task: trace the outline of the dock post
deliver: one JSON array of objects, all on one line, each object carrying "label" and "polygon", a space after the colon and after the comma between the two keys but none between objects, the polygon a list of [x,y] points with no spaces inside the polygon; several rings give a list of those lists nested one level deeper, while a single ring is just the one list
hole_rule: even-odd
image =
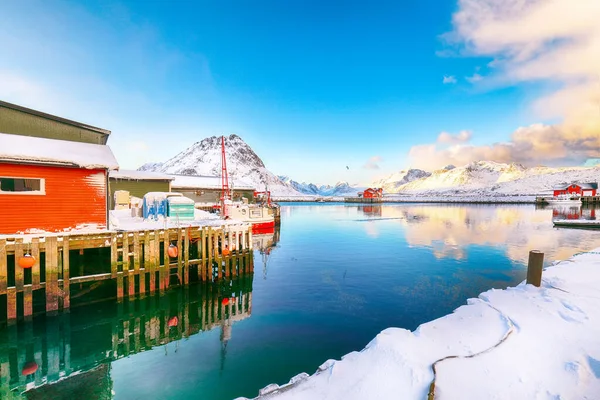
[{"label": "dock post", "polygon": [[51,236],[46,238],[45,244],[46,282],[46,311],[49,316],[56,313],[58,309],[58,242],[56,236]]},{"label": "dock post", "polygon": [[169,233],[167,229],[165,229],[162,234],[163,250],[163,265],[160,269],[159,276],[160,282],[159,286],[160,292],[164,292],[164,291],[168,285],[169,274],[170,262],[170,258],[168,254],[169,240]]},{"label": "dock post", "polygon": [[135,282],[136,276],[141,280],[139,272],[140,268],[140,243],[139,232],[135,231],[133,234],[133,257],[134,269],[133,274],[130,274],[129,285],[129,296],[135,296]]},{"label": "dock post", "polygon": [[62,260],[63,258],[62,267],[62,280],[63,278],[62,289],[63,293],[62,300],[62,305],[63,311],[70,308],[70,262],[69,258],[70,246],[69,237],[67,236],[63,237],[62,254]]},{"label": "dock post", "polygon": [[183,285],[182,273],[183,267],[183,259],[182,254],[183,248],[182,243],[183,245],[182,238],[182,229],[178,227],[177,232],[177,243],[176,245],[178,250],[177,259],[177,275],[179,282],[180,285]]},{"label": "dock post", "polygon": [[544,257],[544,253],[537,250],[533,250],[529,252],[529,257],[527,273],[527,284],[531,284],[537,287],[540,287],[541,283],[543,263]]},{"label": "dock post", "polygon": [[153,267],[152,262],[153,264],[153,243],[151,243],[150,236],[151,231],[145,231],[144,234],[145,235],[144,240],[144,282],[147,274],[149,277],[149,282],[147,290],[151,294],[154,290],[154,286],[155,282],[152,277]]},{"label": "dock post", "polygon": [[184,231],[184,235],[185,235],[183,244],[184,256],[184,269],[183,274],[182,285],[188,285],[189,281],[189,263],[190,243],[191,227],[186,227]]}]

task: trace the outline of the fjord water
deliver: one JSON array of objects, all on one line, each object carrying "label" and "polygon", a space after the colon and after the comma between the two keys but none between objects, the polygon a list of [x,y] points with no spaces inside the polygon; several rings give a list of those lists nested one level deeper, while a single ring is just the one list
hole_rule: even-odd
[{"label": "fjord water", "polygon": [[[532,205],[460,205],[414,204],[367,205],[283,203],[281,229],[275,235],[255,236],[264,249],[254,251],[254,278],[243,280],[233,288],[216,288],[197,285],[187,291],[175,289],[161,299],[146,299],[131,307],[150,313],[163,302],[173,315],[187,302],[200,305],[213,291],[249,294],[246,314],[231,324],[230,330],[219,324],[204,332],[190,332],[153,346],[140,346],[137,352],[127,347],[126,356],[106,363],[105,391],[115,399],[232,399],[240,396],[253,397],[268,383],[282,384],[300,372],[313,373],[322,362],[361,349],[382,330],[388,327],[399,327],[413,330],[420,324],[445,315],[489,288],[504,288],[518,284],[525,278],[528,251],[534,249],[545,252],[547,262],[568,257],[578,252],[600,247],[600,232],[578,229],[555,229],[551,218],[595,218],[595,209],[539,209]],[[111,360],[103,354],[111,350],[111,333],[98,330],[79,336],[76,331],[93,323],[93,319],[106,318],[109,325],[116,323],[116,302],[105,302],[93,306],[93,311],[72,310],[68,328],[55,329],[37,321],[32,334],[41,335],[54,331],[70,337],[71,360]],[[71,399],[74,395],[66,385],[60,394]]]}]

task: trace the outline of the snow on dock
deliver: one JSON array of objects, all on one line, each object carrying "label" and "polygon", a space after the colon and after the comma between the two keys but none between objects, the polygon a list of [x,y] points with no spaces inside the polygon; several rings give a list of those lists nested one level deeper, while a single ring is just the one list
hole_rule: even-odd
[{"label": "snow on dock", "polygon": [[472,299],[449,315],[424,324],[413,332],[404,329],[390,328],[383,331],[361,351],[348,354],[339,361],[327,360],[312,377],[302,373],[281,387],[273,384],[261,390],[260,399],[296,400],[303,399],[507,399],[600,399],[600,262],[600,249],[553,264],[544,271],[541,287],[522,284],[503,290],[492,289]]}]

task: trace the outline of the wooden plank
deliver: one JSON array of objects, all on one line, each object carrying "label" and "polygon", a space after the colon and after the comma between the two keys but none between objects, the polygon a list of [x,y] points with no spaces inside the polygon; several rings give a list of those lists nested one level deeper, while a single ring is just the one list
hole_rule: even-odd
[{"label": "wooden plank", "polygon": [[182,229],[178,227],[177,232],[177,243],[176,245],[178,249],[177,266],[177,274],[179,281],[180,284],[183,284],[182,273],[183,264],[182,261]]},{"label": "wooden plank", "polygon": [[[146,242],[147,232],[143,232],[143,237],[140,238],[140,242],[143,241],[144,243],[144,248],[143,252],[144,259],[142,264],[143,268],[140,267],[139,272],[139,293],[141,294],[145,294],[146,288]],[[139,252],[140,255],[139,258],[141,258],[142,254],[142,250],[140,247]]]},{"label": "wooden plank", "polygon": [[127,272],[128,273],[130,265],[130,260],[129,253],[130,255],[129,246],[129,233],[125,232],[123,233],[122,244],[122,259],[123,263],[122,266],[123,272]]},{"label": "wooden plank", "polygon": [[7,279],[8,275],[7,266],[7,262],[6,239],[0,239],[0,295],[6,294],[8,284]]},{"label": "wooden plank", "polygon": [[69,258],[70,248],[68,237],[63,237],[63,248],[62,252],[63,260],[62,283],[63,297],[63,309],[67,309],[70,308],[70,262]]},{"label": "wooden plank", "polygon": [[163,264],[160,270],[160,292],[164,291],[168,286],[170,263],[170,258],[168,254],[169,240],[169,235],[168,230],[164,230],[162,234],[163,250]]},{"label": "wooden plank", "polygon": [[24,287],[24,270],[19,264],[19,259],[24,256],[23,242],[23,238],[17,238],[15,242],[14,258],[15,282],[15,286],[17,293],[23,291]]},{"label": "wooden plank", "polygon": [[117,276],[118,269],[117,264],[118,259],[117,238],[116,233],[112,232],[114,233],[111,233],[110,243],[111,253],[111,272],[114,278],[118,277]]},{"label": "wooden plank", "polygon": [[206,253],[207,267],[207,277],[209,281],[212,281],[212,274],[213,276],[212,267],[213,269],[212,258],[211,246],[212,240],[212,228],[208,227],[206,233],[206,250],[205,248]]},{"label": "wooden plank", "polygon": [[146,232],[144,250],[144,268],[149,274],[149,283],[148,292],[153,293],[155,289],[155,273],[154,264],[155,260],[154,253],[154,241],[151,237],[151,231]]},{"label": "wooden plank", "polygon": [[46,251],[45,265],[46,275],[46,312],[51,314],[56,312],[58,309],[58,246],[57,237],[50,236],[45,239]]},{"label": "wooden plank", "polygon": [[155,237],[154,244],[153,254],[154,256],[154,276],[156,281],[156,276],[158,272],[159,274],[159,282],[155,284],[155,290],[159,288],[160,284],[160,267],[161,263],[160,256],[160,233],[158,230],[154,230],[154,239]]},{"label": "wooden plank", "polygon": [[134,263],[133,274],[131,272],[129,275],[129,296],[135,296],[135,276],[139,276],[140,262],[139,258],[140,250],[139,232],[133,232],[133,259]]},{"label": "wooden plank", "polygon": [[7,320],[9,324],[16,322],[17,316],[17,302],[16,289],[13,287],[7,289]]},{"label": "wooden plank", "polygon": [[188,285],[189,281],[189,263],[190,241],[190,228],[186,226],[184,233],[184,237],[183,242],[184,246],[184,262],[183,267],[184,265],[183,278],[183,283],[184,285]]},{"label": "wooden plank", "polygon": [[32,268],[32,287],[34,291],[40,288],[40,257],[39,242],[39,238],[33,238],[31,245],[31,255],[35,258],[35,262]]}]

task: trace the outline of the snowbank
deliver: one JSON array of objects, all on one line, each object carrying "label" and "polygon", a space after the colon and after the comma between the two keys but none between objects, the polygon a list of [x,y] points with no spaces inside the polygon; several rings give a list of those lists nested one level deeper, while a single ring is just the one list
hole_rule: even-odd
[{"label": "snowbank", "polygon": [[568,260],[556,263],[544,271],[542,287],[538,288],[522,283],[516,287],[482,293],[478,298],[469,300],[451,314],[422,325],[414,332],[397,328],[385,329],[361,351],[348,354],[339,361],[329,360],[311,377],[301,373],[282,387],[273,384],[261,390],[259,398],[285,400],[308,399],[425,399],[429,398],[452,399],[599,399],[600,389],[600,248],[593,252],[576,255]]},{"label": "snowbank", "polygon": [[[524,204],[535,203],[535,196],[505,195],[491,195],[487,194],[463,195],[401,195],[392,194],[383,196],[383,203],[467,203],[490,204]],[[326,197],[314,195],[306,195],[304,196],[273,196],[273,201],[284,202],[314,202],[318,200],[326,202],[344,202],[344,197],[338,196],[332,196]],[[358,203],[350,203],[354,205]]]},{"label": "snowbank", "polygon": [[221,220],[218,215],[196,209],[194,212],[195,221],[179,221],[175,218],[166,218],[159,216],[157,220],[151,219],[146,219],[131,216],[131,210],[126,209],[124,210],[111,210],[109,218],[110,224],[110,228],[116,230],[125,230],[129,231],[144,230],[184,227],[213,226],[235,225],[244,224],[244,221],[234,220]]}]

